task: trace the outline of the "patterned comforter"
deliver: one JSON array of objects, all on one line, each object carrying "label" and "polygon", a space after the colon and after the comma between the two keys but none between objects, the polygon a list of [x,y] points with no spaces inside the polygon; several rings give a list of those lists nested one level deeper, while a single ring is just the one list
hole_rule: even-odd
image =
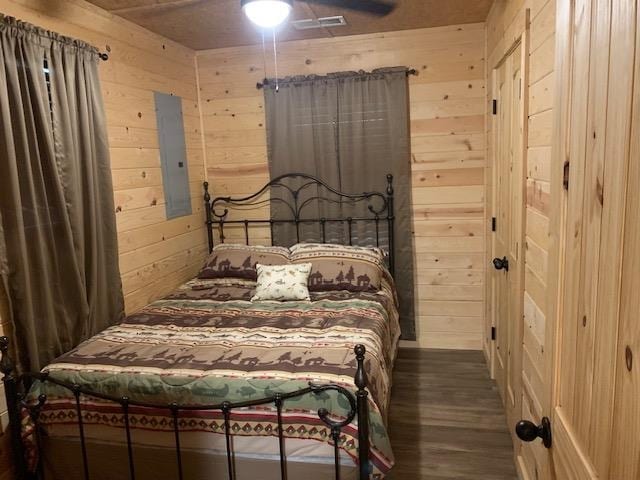
[{"label": "patterned comforter", "polygon": [[[278,392],[289,392],[304,388],[309,382],[338,384],[352,390],[356,363],[353,348],[359,342],[367,348],[365,364],[369,379],[372,461],[376,475],[381,478],[394,463],[385,425],[386,411],[389,403],[391,374],[399,335],[396,299],[392,285],[385,281],[380,292],[315,292],[310,302],[250,302],[254,283],[241,280],[192,280],[172,293],[81,344],[45,368],[53,378],[70,383],[79,383],[97,392],[151,402],[203,405],[263,398]],[[338,418],[348,410],[344,398],[333,391],[320,395],[311,394],[284,402],[284,437],[330,443],[330,432],[316,414],[322,406]],[[43,392],[48,398],[40,421],[51,435],[73,435],[77,430],[75,400],[70,392],[51,383],[37,383],[32,391],[34,397]],[[277,437],[277,420],[275,407],[265,406],[232,411],[231,425],[233,436]],[[123,429],[121,406],[94,398],[82,397],[83,420],[89,436],[100,438],[106,430]],[[219,412],[193,410],[180,416],[180,432],[210,433],[219,438],[224,430],[224,422]],[[170,412],[132,408],[129,422],[134,430],[172,432]],[[344,428],[340,443],[341,450],[356,461],[357,455],[357,424]]]}]

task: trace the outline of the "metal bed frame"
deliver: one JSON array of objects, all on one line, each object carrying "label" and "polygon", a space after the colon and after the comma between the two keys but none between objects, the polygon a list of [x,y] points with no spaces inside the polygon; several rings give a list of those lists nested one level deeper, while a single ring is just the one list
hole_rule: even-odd
[{"label": "metal bed frame", "polygon": [[340,480],[340,469],[339,446],[342,429],[357,418],[358,426],[358,468],[360,480],[369,479],[371,470],[369,459],[370,446],[369,437],[369,411],[366,373],[364,369],[365,347],[357,344],[354,349],[358,366],[353,380],[357,390],[355,394],[340,385],[309,383],[308,387],[288,393],[282,393],[260,399],[235,403],[226,401],[215,405],[163,404],[135,400],[125,395],[120,397],[102,394],[78,384],[71,384],[53,378],[46,372],[17,375],[13,363],[8,354],[9,339],[3,335],[0,339],[0,371],[4,375],[2,380],[5,388],[10,424],[10,437],[17,480],[39,480],[45,478],[40,460],[33,472],[27,466],[26,449],[22,434],[22,424],[23,412],[29,416],[32,422],[36,448],[40,448],[40,436],[43,430],[39,423],[40,412],[47,402],[47,395],[40,395],[36,401],[27,401],[27,393],[34,380],[54,384],[72,393],[75,400],[82,472],[85,480],[91,479],[84,428],[81,398],[85,396],[93,397],[120,405],[124,419],[129,475],[130,480],[136,480],[135,445],[132,441],[129,414],[131,406],[165,411],[171,415],[176,459],[176,479],[183,480],[182,450],[180,442],[181,412],[192,411],[220,411],[224,419],[224,427],[228,480],[236,480],[230,429],[231,412],[236,409],[266,405],[275,405],[277,413],[280,473],[281,479],[287,480],[287,474],[282,412],[283,406],[286,400],[309,394],[317,394],[328,391],[335,391],[346,398],[351,408],[342,420],[332,419],[329,411],[323,408],[318,410],[317,415],[331,430],[331,437],[334,447],[335,479]]},{"label": "metal bed frame", "polygon": [[[307,387],[293,392],[278,394],[260,399],[235,403],[226,401],[214,405],[159,404],[122,396],[105,395],[80,384],[71,384],[55,379],[46,372],[18,374],[8,352],[10,343],[8,337],[0,337],[0,365],[8,410],[11,446],[17,480],[40,480],[44,478],[42,462],[38,461],[34,471],[29,468],[26,456],[27,448],[24,442],[22,427],[24,414],[28,416],[33,424],[33,433],[36,448],[40,448],[40,438],[43,428],[39,423],[40,412],[46,406],[47,396],[41,395],[36,399],[30,399],[27,394],[34,381],[49,382],[65,389],[73,395],[77,416],[78,436],[80,440],[79,456],[84,480],[91,480],[82,410],[82,397],[93,397],[120,405],[124,421],[124,438],[126,442],[129,479],[136,480],[135,445],[132,441],[129,417],[131,407],[165,410],[171,418],[175,449],[176,479],[183,480],[184,476],[180,438],[181,412],[196,411],[219,411],[224,419],[224,427],[228,480],[236,480],[230,423],[232,410],[263,405],[274,405],[277,413],[280,474],[281,480],[287,480],[287,473],[282,411],[285,400],[328,391],[334,391],[345,397],[351,407],[343,419],[336,419],[323,407],[316,412],[321,421],[330,428],[334,452],[335,479],[340,480],[340,466],[339,443],[342,429],[356,419],[358,426],[358,480],[368,480],[371,475],[367,377],[364,366],[366,348],[357,344],[353,350],[358,364],[354,378],[355,394],[341,385],[309,383]],[[295,224],[297,240],[300,240],[300,225],[312,223],[320,226],[321,236],[319,242],[326,243],[326,224],[331,223],[347,224],[351,246],[353,225],[360,222],[374,225],[376,246],[380,246],[380,234],[381,224],[387,228],[389,250],[388,254],[389,268],[393,275],[394,251],[393,176],[387,175],[387,192],[365,192],[361,194],[348,194],[336,190],[317,178],[306,174],[292,173],[275,178],[254,194],[242,198],[218,197],[211,200],[207,182],[203,183],[209,251],[214,247],[214,226],[217,226],[220,242],[225,240],[224,226],[228,224],[244,226],[245,243],[249,245],[249,225],[270,225],[271,235],[276,224]],[[314,201],[339,203],[344,200],[352,203],[365,202],[370,216],[335,218],[308,218],[301,214]],[[288,207],[292,215],[291,219],[228,220],[229,207],[238,206],[258,206],[278,201]],[[291,199],[274,198],[260,200],[261,195],[273,188],[282,189],[291,195]],[[325,190],[327,197],[316,195],[301,201],[301,192],[312,187]],[[298,188],[292,188],[285,183],[289,179],[299,179],[304,183]]]},{"label": "metal bed frame", "polygon": [[[381,247],[381,229],[386,229],[388,237],[388,264],[390,272],[394,275],[394,198],[393,175],[386,174],[386,192],[345,193],[333,188],[319,178],[304,173],[289,173],[274,178],[253,194],[243,197],[220,196],[211,200],[208,181],[203,184],[209,252],[214,248],[214,226],[217,227],[220,242],[225,243],[225,225],[243,226],[244,232],[244,241],[248,245],[250,241],[249,227],[253,225],[269,225],[271,240],[273,246],[274,230],[275,225],[295,225],[296,240],[300,243],[301,237],[300,227],[305,224],[314,224],[320,226],[320,237],[313,240],[319,243],[327,243],[327,224],[347,224],[349,245],[353,245],[353,228],[355,224],[373,225],[372,229],[375,233],[375,247]],[[291,213],[290,218],[241,219],[233,220],[228,219],[229,208],[238,207],[255,208],[276,203],[285,207],[285,211]],[[305,216],[306,211],[312,206],[342,203],[366,205],[369,214],[355,217],[331,217]],[[263,198],[267,192],[283,193],[282,197]],[[295,189],[289,185],[289,180],[298,180],[303,183]],[[315,188],[319,193],[303,199],[303,194]]]}]

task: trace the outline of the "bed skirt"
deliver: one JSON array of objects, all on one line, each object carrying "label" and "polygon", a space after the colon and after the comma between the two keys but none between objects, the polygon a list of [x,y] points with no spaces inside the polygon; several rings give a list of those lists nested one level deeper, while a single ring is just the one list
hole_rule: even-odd
[{"label": "bed skirt", "polygon": [[[43,435],[42,444],[43,460],[41,464],[45,480],[84,480],[84,474],[78,460],[80,445],[78,440],[65,438],[48,438]],[[114,443],[99,443],[88,441],[87,448],[91,480],[125,480],[129,478],[129,471],[126,445]],[[178,478],[174,449],[152,446],[135,446],[135,472],[136,480],[174,480]],[[229,479],[226,455],[211,452],[186,449],[182,452],[183,480]],[[244,456],[235,463],[235,477],[239,480],[281,480],[279,459],[273,458],[255,458]],[[287,478],[310,480],[331,480],[336,479],[333,462],[320,461],[309,463],[309,458],[303,462],[287,458]],[[353,463],[343,459],[340,474],[341,480],[357,480],[358,472]]]}]

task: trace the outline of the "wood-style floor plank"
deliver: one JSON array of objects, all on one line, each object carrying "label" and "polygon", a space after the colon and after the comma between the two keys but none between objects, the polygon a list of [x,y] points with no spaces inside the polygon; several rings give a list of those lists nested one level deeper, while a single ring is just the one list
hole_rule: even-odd
[{"label": "wood-style floor plank", "polygon": [[390,435],[397,463],[390,478],[394,480],[437,480],[454,479],[513,480],[517,478],[514,464],[511,440],[507,427],[503,409],[495,384],[489,377],[482,353],[476,351],[401,349],[396,363],[389,421]]}]

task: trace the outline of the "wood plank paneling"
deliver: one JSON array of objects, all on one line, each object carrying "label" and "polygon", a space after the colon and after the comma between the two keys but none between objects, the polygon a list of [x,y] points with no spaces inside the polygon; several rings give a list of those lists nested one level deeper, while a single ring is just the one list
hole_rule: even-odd
[{"label": "wood plank paneling", "polygon": [[[640,397],[640,378],[637,360],[640,349],[640,325],[636,317],[640,309],[640,297],[638,293],[640,286],[640,226],[637,221],[637,215],[640,207],[640,38],[636,30],[636,49],[631,140],[629,151],[630,160],[628,178],[624,254],[622,265],[620,320],[617,348],[616,394],[613,421],[613,444],[609,478],[640,478],[640,464],[637,460],[640,444],[637,433],[640,423],[640,413],[637,402]],[[640,25],[640,10],[636,14]]]},{"label": "wood plank paneling", "polygon": [[553,90],[555,77],[552,72],[531,85],[530,90],[530,98],[529,111],[530,115],[541,113],[552,108],[553,100]]},{"label": "wood plank paneling", "polygon": [[[530,60],[530,83],[533,84],[554,71],[554,65],[555,57],[554,53],[555,49],[555,36],[551,35],[535,50],[531,49]],[[532,22],[532,25],[536,24],[540,17],[535,17]]]},{"label": "wood plank paneling", "polygon": [[[394,65],[405,65],[419,70],[419,75],[410,77],[410,114],[414,226],[417,277],[416,296],[420,312],[417,326],[420,346],[451,348],[480,348],[483,303],[484,201],[485,133],[484,28],[482,24],[465,25],[328,39],[285,42],[278,44],[278,75],[319,74],[342,70],[365,70]],[[229,48],[199,52],[197,56],[205,138],[207,145],[207,173],[215,195],[236,195],[249,193],[268,180],[263,92],[255,89],[255,82],[272,75],[272,54],[267,55],[267,71],[265,76],[262,49],[254,46]],[[243,182],[236,182],[238,172],[242,172]]]},{"label": "wood plank paneling", "polygon": [[414,233],[416,237],[422,237],[465,236],[472,237],[481,235],[484,228],[484,223],[480,220],[467,220],[451,219],[450,221],[444,220],[425,220],[417,219],[414,223]]},{"label": "wood plank paneling", "polygon": [[[220,0],[206,2],[190,0],[90,0],[95,4],[107,9],[162,35],[195,49],[203,49],[256,44],[260,42],[260,31],[242,14],[238,0]],[[296,40],[392,31],[483,21],[493,0],[448,0],[444,9],[440,0],[405,0],[396,4],[396,8],[392,15],[379,17],[345,8],[338,2],[325,5],[319,4],[309,5],[304,2],[293,2],[292,19],[322,18],[327,16],[346,15],[347,23],[340,27],[297,30],[287,21],[277,30],[280,40]]]},{"label": "wood plank paneling", "polygon": [[546,110],[540,113],[532,114],[529,118],[529,146],[532,147],[549,146],[551,143],[552,128],[553,112],[550,110]]},{"label": "wood plank paneling", "polygon": [[528,152],[527,175],[529,179],[546,181],[550,183],[551,175],[551,146],[542,146],[540,147],[529,147]]}]

